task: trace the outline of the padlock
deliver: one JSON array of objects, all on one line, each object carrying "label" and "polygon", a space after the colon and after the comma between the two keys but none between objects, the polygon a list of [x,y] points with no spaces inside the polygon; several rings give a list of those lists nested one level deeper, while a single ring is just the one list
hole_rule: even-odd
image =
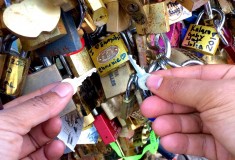
[{"label": "padlock", "polygon": [[120,34],[116,33],[113,34],[107,37],[90,49],[89,52],[90,55],[94,64],[96,67],[100,76],[103,77],[115,70],[122,65],[124,65],[127,60],[128,62],[128,58],[127,53],[128,51],[125,44],[124,43]]},{"label": "padlock", "polygon": [[109,2],[106,3],[106,4],[108,12],[109,18],[107,24],[107,31],[110,32],[120,32],[126,30],[130,25],[130,20],[131,20],[129,15],[124,10],[119,3],[118,0],[115,1]]},{"label": "padlock", "polygon": [[138,53],[139,65],[142,67],[147,67],[148,64],[147,59],[147,39],[146,35],[142,36],[143,35],[136,34],[135,36],[135,40]]},{"label": "padlock", "polygon": [[95,31],[97,28],[95,24],[94,23],[94,22],[89,13],[85,13],[84,21],[81,26],[81,27],[85,32],[89,34],[95,32]]},{"label": "padlock", "polygon": [[[216,52],[218,48],[220,41],[218,34],[216,29],[211,27],[207,26],[198,25],[202,15],[206,12],[202,11],[195,24],[191,24],[186,35],[184,40],[183,41],[182,46],[188,48],[193,49],[204,54],[214,55]],[[225,17],[223,16],[219,10],[215,9],[212,10],[218,12],[221,18],[220,23],[221,27],[222,26],[224,25]]]},{"label": "padlock", "polygon": [[98,112],[93,110],[93,114],[95,115],[94,127],[95,126],[101,138],[105,145],[107,145],[111,143],[116,141],[119,133],[121,131],[121,127],[117,119],[109,120],[105,113],[103,112],[100,114],[98,114]]},{"label": "padlock", "polygon": [[135,133],[133,137],[133,143],[135,147],[143,146],[143,145],[147,144],[149,138],[150,132],[150,128],[149,130],[148,124],[146,124],[141,127],[135,130]]},{"label": "padlock", "polygon": [[85,46],[82,50],[77,52],[77,53],[65,55],[65,57],[71,69],[74,76],[77,77],[78,77],[91,69],[94,68],[94,65],[86,48]]},{"label": "padlock", "polygon": [[235,42],[234,37],[233,37],[231,32],[227,29],[226,29],[223,27],[221,25],[218,20],[214,20],[214,24],[220,38],[222,42],[222,47],[227,53],[234,63],[235,61]]},{"label": "padlock", "polygon": [[104,111],[109,119],[111,120],[118,116],[119,116],[120,112],[120,110],[122,103],[122,97],[123,96],[119,95],[117,96],[116,96],[107,100],[106,102],[102,103],[101,102],[101,106]]},{"label": "padlock", "polygon": [[3,71],[6,58],[6,55],[4,54],[0,54],[0,81],[2,76]]},{"label": "padlock", "polygon": [[2,79],[1,77],[0,86],[0,92],[10,97],[15,98],[21,95],[22,94],[22,90],[24,87],[25,82],[28,72],[30,64],[30,60],[28,57],[28,53],[23,51],[22,51],[20,55],[17,57],[18,56],[7,55],[5,62],[6,62],[3,68]]},{"label": "padlock", "polygon": [[[57,65],[52,65],[51,61],[46,57],[43,57],[44,64],[46,68],[43,69],[39,71],[28,75],[26,79],[25,86],[22,93],[25,95],[41,88],[52,83],[54,83],[62,80],[61,74],[56,66]],[[70,112],[77,109],[73,101],[71,100],[70,100],[66,107],[60,114],[60,116],[63,116]]]},{"label": "padlock", "polygon": [[120,117],[125,120],[126,119],[131,115],[134,110],[134,109],[137,104],[137,100],[135,95],[133,91],[132,90],[133,84],[135,87],[136,79],[136,75],[134,74],[133,73],[130,77],[128,82],[127,85],[125,94],[123,96],[123,101],[122,106],[120,112]]},{"label": "padlock", "polygon": [[101,26],[105,25],[107,23],[108,19],[108,13],[107,9],[104,4],[102,0],[86,0],[86,2],[88,6],[92,11],[92,18],[96,26],[100,27]]},{"label": "padlock", "polygon": [[171,25],[177,22],[179,22],[192,16],[192,12],[189,11],[183,6],[176,1],[174,2],[171,1],[167,3],[167,7],[169,15],[169,24]]},{"label": "padlock", "polygon": [[42,57],[45,56],[52,56],[68,54],[77,51],[83,47],[81,43],[80,37],[79,37],[77,32],[77,28],[70,12],[62,12],[62,19],[64,23],[67,33],[65,36],[52,43],[49,44],[36,50],[35,52]]},{"label": "padlock", "polygon": [[127,84],[129,77],[131,73],[131,69],[129,63],[126,63],[125,65],[114,71],[108,75],[100,78],[101,80],[102,85],[105,95],[106,98],[108,99],[112,97],[116,96],[125,92],[126,90],[126,86],[122,84]]},{"label": "padlock", "polygon": [[190,11],[192,12],[193,11],[199,8],[208,2],[208,0],[177,0],[178,4],[179,3]]},{"label": "padlock", "polygon": [[152,3],[144,5],[143,8],[147,17],[146,33],[149,34],[155,34],[168,32],[170,31],[169,18],[167,7],[167,6],[166,2],[162,1],[164,2],[160,2],[151,4]]},{"label": "padlock", "polygon": [[43,46],[51,43],[61,38],[67,34],[65,27],[63,23],[62,19],[60,19],[55,29],[52,31],[48,33],[42,33],[36,38],[26,38],[22,37],[21,36],[20,41],[22,45],[23,50],[28,51],[32,51],[37,49]]}]

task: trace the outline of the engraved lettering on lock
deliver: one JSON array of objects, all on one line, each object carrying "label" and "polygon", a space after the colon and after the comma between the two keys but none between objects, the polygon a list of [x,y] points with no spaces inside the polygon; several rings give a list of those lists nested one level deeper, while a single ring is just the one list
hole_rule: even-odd
[{"label": "engraved lettering on lock", "polygon": [[97,60],[99,63],[106,63],[116,57],[119,51],[119,50],[118,46],[111,46],[109,47],[104,50],[98,55]]},{"label": "engraved lettering on lock", "polygon": [[104,66],[99,67],[98,69],[100,73],[101,73],[108,68],[110,68],[114,65],[118,63],[120,63],[120,62],[125,60],[127,55],[128,54],[124,53],[120,55],[120,57],[115,58],[108,64]]}]

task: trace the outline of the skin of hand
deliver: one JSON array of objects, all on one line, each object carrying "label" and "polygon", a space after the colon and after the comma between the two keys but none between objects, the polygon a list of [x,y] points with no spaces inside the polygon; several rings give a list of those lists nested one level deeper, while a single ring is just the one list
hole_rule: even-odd
[{"label": "skin of hand", "polygon": [[235,65],[205,65],[171,69],[170,70],[158,71],[152,74],[147,80],[147,86],[154,95],[144,100],[141,106],[141,110],[143,115],[149,118],[156,118],[152,125],[152,127],[156,134],[160,136],[160,142],[166,150],[175,153],[182,154],[195,155],[205,157],[211,160],[231,160],[235,159],[235,77]]},{"label": "skin of hand", "polygon": [[60,132],[62,123],[58,115],[65,107],[71,98],[73,94],[73,89],[71,85],[67,83],[56,83],[45,87],[28,95],[18,98],[4,105],[4,110],[0,110],[0,159],[9,160],[16,160],[20,159],[25,160],[58,160],[62,155],[64,151],[65,147],[64,143],[59,140],[53,140],[58,134]]}]

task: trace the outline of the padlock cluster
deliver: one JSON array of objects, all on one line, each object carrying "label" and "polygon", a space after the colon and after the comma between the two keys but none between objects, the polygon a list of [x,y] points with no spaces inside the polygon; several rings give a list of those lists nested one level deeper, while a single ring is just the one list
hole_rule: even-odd
[{"label": "padlock cluster", "polygon": [[160,70],[195,65],[218,64],[233,64],[235,60],[235,4],[234,0],[132,0],[13,0],[0,0],[0,38],[1,42],[0,63],[0,102],[4,104],[18,97],[32,92],[52,83],[68,78],[80,77],[95,67],[97,72],[86,78],[64,110],[60,114],[63,126],[61,131],[57,138],[61,139],[67,147],[62,160],[99,159],[155,159],[159,158],[174,159],[186,157],[191,158],[186,156],[175,155],[165,150],[159,143],[159,138],[151,128],[152,119],[147,119],[141,114],[140,107],[143,100],[153,94],[140,85],[146,82],[140,82],[141,76],[140,71],[145,74]]}]

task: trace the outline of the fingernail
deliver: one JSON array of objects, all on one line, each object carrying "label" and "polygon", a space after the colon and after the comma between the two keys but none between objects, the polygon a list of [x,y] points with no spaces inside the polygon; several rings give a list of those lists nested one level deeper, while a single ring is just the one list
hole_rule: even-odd
[{"label": "fingernail", "polygon": [[64,82],[61,83],[52,89],[51,91],[57,93],[61,98],[62,96],[62,98],[67,96],[69,93],[73,93],[73,89],[72,86],[68,83],[62,83]]},{"label": "fingernail", "polygon": [[163,77],[156,75],[151,75],[147,80],[147,84],[148,88],[157,89],[159,88],[163,80]]}]

